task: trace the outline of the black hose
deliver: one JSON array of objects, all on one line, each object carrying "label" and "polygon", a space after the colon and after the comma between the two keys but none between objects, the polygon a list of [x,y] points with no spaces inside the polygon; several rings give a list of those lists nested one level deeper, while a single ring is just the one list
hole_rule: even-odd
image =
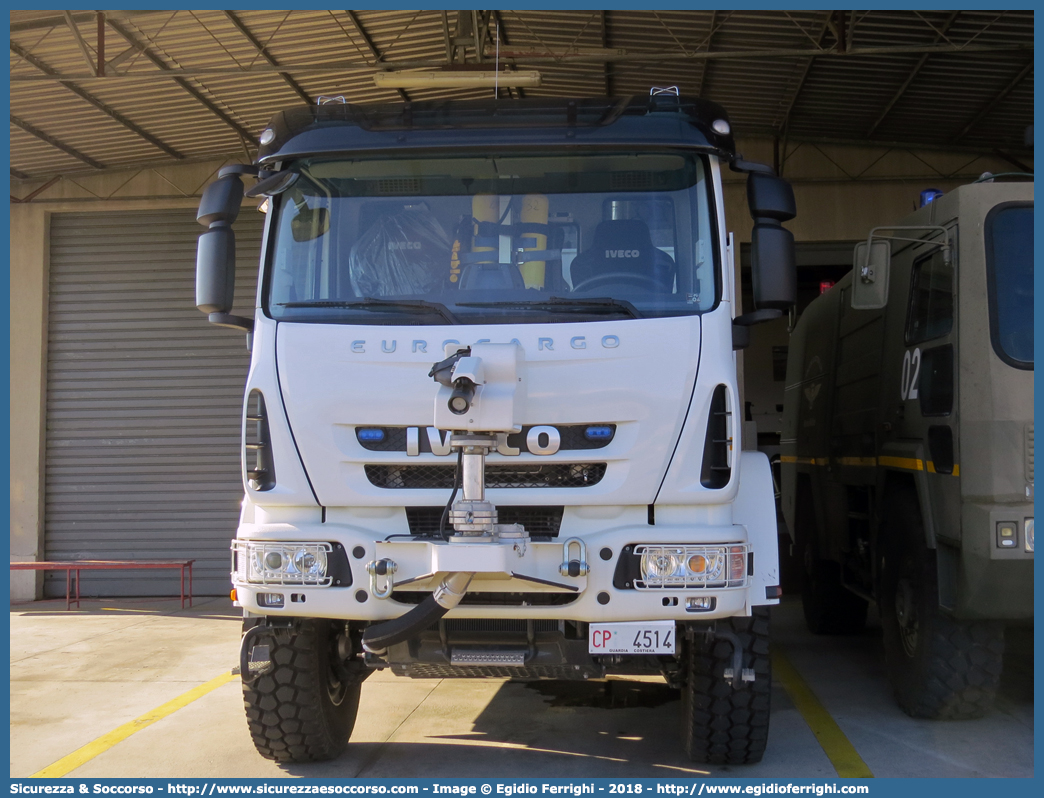
[{"label": "black hose", "polygon": [[445,507],[440,520],[439,531],[440,537],[444,540],[449,540],[445,532],[445,527],[448,517],[449,512],[461,485],[462,477],[462,464],[463,446],[458,451],[458,452],[452,493]]},{"label": "black hose", "polygon": [[383,653],[388,647],[414,636],[442,618],[449,610],[438,604],[433,594],[428,596],[418,605],[400,617],[375,625],[370,626],[364,631],[363,638],[364,649],[373,653]]}]

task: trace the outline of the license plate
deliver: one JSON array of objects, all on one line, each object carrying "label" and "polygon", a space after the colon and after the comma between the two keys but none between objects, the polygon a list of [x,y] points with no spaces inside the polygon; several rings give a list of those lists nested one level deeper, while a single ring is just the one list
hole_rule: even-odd
[{"label": "license plate", "polygon": [[589,654],[675,654],[675,623],[671,621],[654,621],[652,622],[626,622],[590,624],[589,639]]}]

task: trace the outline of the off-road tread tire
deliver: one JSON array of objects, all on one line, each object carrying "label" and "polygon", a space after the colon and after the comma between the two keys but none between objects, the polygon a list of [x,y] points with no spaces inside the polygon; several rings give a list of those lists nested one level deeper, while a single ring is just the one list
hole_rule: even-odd
[{"label": "off-road tread tire", "polygon": [[[936,551],[927,549],[917,500],[908,491],[896,496],[886,525],[891,538],[886,545],[886,559],[882,568],[881,611],[887,675],[900,708],[911,717],[942,720],[978,719],[991,708],[1000,682],[1004,649],[1004,632],[1002,623],[990,621],[961,621],[943,613],[938,602]],[[910,657],[903,646],[895,611],[895,595],[899,573],[913,574],[919,582],[915,587],[919,620],[918,646],[914,657]]]},{"label": "off-road tread tire", "polygon": [[330,665],[330,621],[306,618],[290,630],[276,630],[260,636],[256,643],[269,645],[274,669],[242,687],[248,726],[255,747],[262,757],[278,762],[306,762],[328,760],[340,756],[345,750],[356,719],[361,689],[361,681],[348,686],[340,705],[334,705],[327,690],[327,676]]},{"label": "off-road tread tire", "polygon": [[819,635],[846,635],[857,634],[865,628],[869,603],[845,588],[841,583],[839,563],[815,558],[808,567],[802,592],[802,604],[806,625],[810,632]]},{"label": "off-road tread tire", "polygon": [[754,607],[752,617],[722,620],[717,623],[729,625],[744,647],[744,667],[754,667],[755,682],[738,682],[734,688],[724,679],[724,669],[732,666],[733,650],[731,642],[720,638],[707,643],[699,639],[689,644],[686,656],[686,682],[682,689],[683,734],[686,753],[692,761],[707,764],[752,764],[762,760],[767,741],[770,715],[771,673],[769,646],[769,607]]},{"label": "off-road tread tire", "polygon": [[930,661],[922,674],[895,687],[896,699],[902,709],[912,717],[945,720],[979,719],[992,707],[999,684],[1004,650],[1003,628],[1000,624],[988,622],[961,622],[939,614],[933,621],[934,627],[926,654]]}]

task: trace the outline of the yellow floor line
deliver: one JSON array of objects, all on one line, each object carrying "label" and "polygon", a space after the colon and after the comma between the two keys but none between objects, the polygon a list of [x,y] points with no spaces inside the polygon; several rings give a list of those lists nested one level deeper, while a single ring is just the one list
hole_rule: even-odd
[{"label": "yellow floor line", "polygon": [[815,736],[840,777],[857,778],[873,778],[873,774],[832,717],[782,651],[774,647],[771,652],[774,675],[779,681]]},{"label": "yellow floor line", "polygon": [[62,777],[139,731],[168,716],[221,686],[238,677],[229,672],[221,675],[191,690],[100,737],[45,768],[32,775],[33,778],[55,778]]}]

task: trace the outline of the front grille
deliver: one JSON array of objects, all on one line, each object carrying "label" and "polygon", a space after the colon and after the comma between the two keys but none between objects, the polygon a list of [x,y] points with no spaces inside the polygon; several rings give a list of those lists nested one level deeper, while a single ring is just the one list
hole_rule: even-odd
[{"label": "front grille", "polygon": [[[485,469],[485,488],[567,488],[588,487],[598,484],[605,475],[606,463],[574,463],[570,464],[543,464],[487,465]],[[380,488],[393,489],[433,489],[452,490],[456,470],[454,465],[380,465],[370,464],[365,466],[365,474],[371,484]]]},{"label": "front grille", "polygon": [[[558,537],[563,513],[563,506],[507,506],[497,505],[498,524],[522,524],[531,537]],[[439,527],[444,508],[440,507],[406,507],[406,513],[412,535],[433,537],[438,535]]]},{"label": "front grille", "polygon": [[[579,593],[535,592],[518,593],[512,592],[469,592],[461,599],[460,606],[510,606],[514,607],[527,606],[561,606],[573,603],[579,598]],[[403,591],[393,591],[391,596],[392,600],[407,604],[418,604],[432,595],[430,591]]]},{"label": "front grille", "polygon": [[[602,449],[615,438],[616,424],[581,424],[554,426],[560,437],[559,451]],[[407,452],[407,427],[357,427],[356,432],[357,440],[364,449],[383,452]],[[507,438],[507,445],[512,448],[528,451],[526,440],[533,426],[524,426],[521,432],[509,434]],[[421,427],[418,431],[418,450],[421,454],[432,453],[427,429]],[[378,441],[359,439],[360,431],[378,429],[384,432],[383,438]],[[592,427],[605,427],[609,429],[609,434],[602,438],[589,439],[585,432]],[[448,433],[440,432],[440,440],[448,441]]]}]

